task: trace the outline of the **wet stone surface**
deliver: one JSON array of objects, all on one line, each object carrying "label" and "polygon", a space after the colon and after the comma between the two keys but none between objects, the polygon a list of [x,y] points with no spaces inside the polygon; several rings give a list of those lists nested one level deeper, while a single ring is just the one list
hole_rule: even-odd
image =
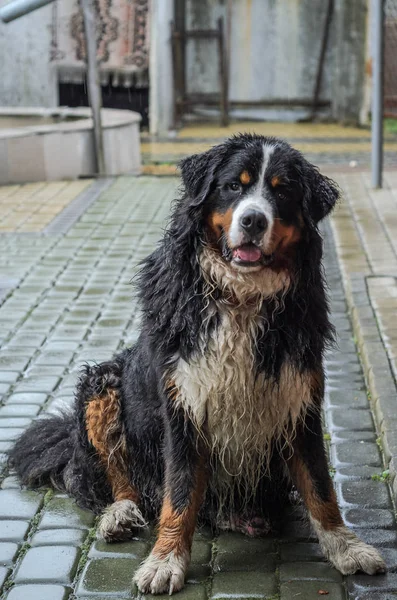
[{"label": "wet stone surface", "polygon": [[[161,232],[177,182],[171,179],[139,179],[119,178],[97,199],[66,235],[30,236],[13,234],[0,238],[0,273],[16,279],[0,309],[0,395],[0,453],[4,456],[0,495],[0,578],[3,600],[56,600],[143,599],[132,583],[133,572],[151,548],[150,534],[144,534],[131,542],[109,545],[95,539],[95,515],[79,509],[68,497],[20,490],[18,483],[5,467],[5,454],[15,436],[24,429],[30,420],[43,411],[53,411],[72,402],[74,387],[82,361],[107,359],[115,350],[131,343],[136,337],[136,311],[129,282],[135,271],[134,265],[152,249]],[[331,600],[391,600],[397,588],[397,530],[387,485],[380,476],[384,469],[361,369],[354,342],[332,239],[326,230],[326,266],[333,316],[339,335],[339,347],[328,352],[326,359],[328,378],[324,419],[335,484],[345,519],[364,540],[380,548],[390,568],[388,575],[376,577],[360,575],[344,578],[325,562],[315,537],[300,506],[288,511],[279,537],[251,539],[238,534],[222,533],[214,538],[206,529],[196,533],[186,587],[177,597],[181,600],[210,600],[232,598],[274,600],[313,600],[323,596]]]}]

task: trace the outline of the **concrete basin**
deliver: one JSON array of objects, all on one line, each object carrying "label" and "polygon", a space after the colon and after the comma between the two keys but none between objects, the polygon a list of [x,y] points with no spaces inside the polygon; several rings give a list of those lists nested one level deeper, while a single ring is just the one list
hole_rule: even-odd
[{"label": "concrete basin", "polygon": [[[93,126],[90,109],[86,108],[60,108],[51,109],[31,108],[0,108],[0,184],[19,183],[63,179],[72,179],[91,175],[95,172]],[[140,114],[126,110],[102,109],[105,160],[107,175],[138,174],[141,168],[139,130]]]}]

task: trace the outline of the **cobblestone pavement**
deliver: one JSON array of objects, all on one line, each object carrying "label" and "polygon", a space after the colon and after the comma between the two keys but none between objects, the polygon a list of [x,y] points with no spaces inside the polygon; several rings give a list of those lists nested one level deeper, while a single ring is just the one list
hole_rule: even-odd
[{"label": "cobblestone pavement", "polygon": [[349,309],[353,317],[354,332],[367,376],[371,397],[371,402],[386,459],[395,498],[397,493],[397,401],[395,381],[397,374],[397,331],[396,324],[397,302],[397,171],[386,173],[384,180],[384,188],[380,190],[371,189],[369,173],[339,174],[338,179],[346,195],[332,220],[337,252],[343,275]]},{"label": "cobblestone pavement", "polygon": [[[304,153],[312,163],[324,165],[337,165],[341,167],[348,167],[353,162],[357,168],[366,168],[370,165],[371,153],[371,140],[369,128],[347,127],[335,124],[313,123],[239,122],[235,122],[226,127],[220,127],[216,124],[206,125],[185,124],[183,128],[175,133],[174,138],[166,137],[158,138],[145,135],[141,137],[141,148],[144,165],[144,172],[152,174],[155,163],[165,170],[164,162],[169,164],[168,174],[172,174],[172,165],[188,154],[204,151],[214,144],[219,143],[227,136],[242,131],[254,131],[259,134],[284,138]],[[385,133],[385,166],[390,167],[397,167],[397,134]]]},{"label": "cobblestone pavement", "polygon": [[[133,571],[150,548],[150,533],[129,543],[107,545],[95,539],[95,521],[92,514],[78,509],[69,498],[46,490],[39,492],[21,491],[17,481],[5,470],[6,453],[16,436],[42,411],[50,411],[71,402],[78,370],[84,361],[107,359],[113,351],[134,341],[138,324],[130,281],[135,271],[135,264],[151,250],[161,231],[177,181],[169,178],[119,178],[92,203],[80,219],[65,235],[10,234],[0,238],[0,269],[10,280],[0,311],[0,391],[4,400],[0,409],[0,444],[2,471],[0,498],[0,574],[3,600],[123,599],[139,597],[131,585]],[[332,300],[333,320],[339,333],[339,347],[327,355],[328,384],[325,422],[334,478],[345,520],[367,541],[380,547],[390,569],[387,575],[375,577],[361,575],[345,578],[325,563],[299,506],[290,510],[281,535],[258,540],[225,533],[213,539],[207,530],[196,533],[187,586],[178,596],[181,600],[229,599],[310,600],[324,596],[332,600],[389,600],[397,596],[397,531],[388,481],[349,318],[331,232],[329,225],[326,229],[326,265]]]},{"label": "cobblestone pavement", "polygon": [[22,232],[38,232],[45,228],[65,207],[90,185],[91,180],[86,180],[32,183],[21,185],[10,185],[0,187],[0,233],[17,231]]}]

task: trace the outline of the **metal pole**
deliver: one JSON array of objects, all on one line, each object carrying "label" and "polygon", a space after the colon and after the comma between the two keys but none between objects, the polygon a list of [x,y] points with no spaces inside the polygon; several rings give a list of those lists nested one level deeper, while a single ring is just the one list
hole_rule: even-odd
[{"label": "metal pole", "polygon": [[0,8],[0,18],[4,23],[8,23],[35,10],[53,2],[53,0],[16,0]]},{"label": "metal pole", "polygon": [[373,23],[372,30],[373,38],[372,42],[373,54],[373,70],[372,93],[372,187],[377,188],[382,188],[383,152],[383,78],[384,56],[384,0],[372,0],[372,19]]},{"label": "metal pole", "polygon": [[97,166],[97,171],[99,175],[105,175],[105,167],[101,115],[102,99],[99,72],[97,60],[96,35],[96,12],[93,0],[81,0],[81,4],[83,12],[84,23],[86,42],[87,64],[88,96],[92,112],[94,128],[95,150]]}]

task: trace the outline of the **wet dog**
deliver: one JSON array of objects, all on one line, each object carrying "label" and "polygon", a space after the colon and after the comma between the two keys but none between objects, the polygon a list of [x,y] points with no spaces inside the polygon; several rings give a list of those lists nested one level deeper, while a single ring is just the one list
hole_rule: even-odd
[{"label": "wet dog", "polygon": [[378,551],[358,539],[342,521],[329,471],[323,443],[321,412],[324,390],[323,353],[333,338],[322,271],[322,239],[317,225],[333,208],[339,196],[337,187],[284,141],[246,134],[233,137],[204,153],[187,158],[180,163],[184,190],[176,202],[167,231],[156,250],[144,261],[138,283],[143,322],[137,344],[105,363],[87,368],[79,380],[73,412],[36,421],[19,440],[9,457],[23,483],[32,487],[49,484],[72,495],[83,506],[102,513],[98,532],[108,541],[125,539],[152,520],[159,520],[156,545],[134,577],[141,592],[171,593],[182,589],[197,518],[213,526],[241,530],[251,534],[265,533],[276,523],[294,485],[299,491],[326,558],[345,575],[359,570],[372,574],[386,570]]}]

